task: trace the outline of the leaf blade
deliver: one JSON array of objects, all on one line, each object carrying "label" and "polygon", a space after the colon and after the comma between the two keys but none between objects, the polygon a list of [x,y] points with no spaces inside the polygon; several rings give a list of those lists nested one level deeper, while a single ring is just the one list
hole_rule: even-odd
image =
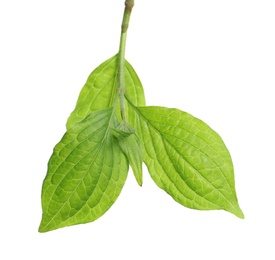
[{"label": "leaf blade", "polygon": [[142,158],[142,154],[141,145],[139,137],[135,134],[132,135],[119,141],[119,144],[121,149],[127,158],[132,169],[137,182],[141,187],[143,182],[142,171],[142,162],[143,162]]},{"label": "leaf blade", "polygon": [[[76,123],[81,121],[93,111],[94,111],[112,106],[116,96],[118,80],[117,73],[118,75],[118,55],[115,55],[98,66],[89,76],[84,86],[81,90],[75,107],[68,119],[66,125],[68,129]],[[130,97],[134,104],[141,106],[145,105],[145,100],[143,88],[138,76],[128,61],[125,61],[125,78],[126,90],[129,97]],[[126,106],[127,116],[130,122],[135,121],[135,114],[133,113]],[[118,111],[117,115],[120,117],[120,113]]]},{"label": "leaf blade", "polygon": [[245,217],[239,207],[235,190],[233,167],[230,155],[220,136],[202,121],[188,114],[177,109],[172,109],[161,107],[136,107],[132,106],[139,116],[140,122],[140,127],[138,131],[143,143],[143,150],[144,160],[151,176],[157,185],[164,190],[178,202],[186,207],[198,209],[223,209],[232,213],[241,218]]},{"label": "leaf blade", "polygon": [[120,150],[117,140],[112,135],[109,130],[112,119],[112,108],[108,108],[103,110],[93,112],[86,119],[70,128],[56,146],[48,164],[48,172],[43,183],[42,194],[42,207],[43,213],[39,231],[44,232],[67,226],[85,223],[93,221],[100,217],[110,208],[117,198],[126,180],[128,169],[128,164],[126,158]]},{"label": "leaf blade", "polygon": [[143,163],[142,155],[142,151],[140,138],[137,135],[134,129],[128,124],[124,122],[122,122],[117,128],[113,129],[113,133],[119,141],[119,145],[122,151],[125,155],[128,160],[130,165],[132,169],[137,182],[141,187],[142,185],[143,180],[142,175],[142,161]]}]

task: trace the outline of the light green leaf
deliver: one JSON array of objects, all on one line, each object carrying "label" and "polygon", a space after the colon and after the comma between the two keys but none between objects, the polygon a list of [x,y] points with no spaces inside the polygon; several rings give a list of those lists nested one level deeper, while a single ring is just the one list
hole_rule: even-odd
[{"label": "light green leaf", "polygon": [[163,107],[132,107],[140,118],[140,126],[137,130],[143,144],[143,157],[152,178],[158,186],[164,190],[173,197],[176,201],[185,206],[191,208],[204,210],[217,209],[222,209],[230,212],[241,218],[245,217],[239,207],[235,190],[233,166],[230,155],[220,136],[202,121],[189,114],[176,109],[171,109]]},{"label": "light green leaf", "polygon": [[128,131],[122,127],[120,126],[125,124],[129,125],[125,122],[122,122],[118,127],[114,128],[112,128],[112,132],[117,138],[121,140],[125,138],[130,136],[135,133],[135,130],[131,128],[130,131]]},{"label": "light green leaf", "polygon": [[117,128],[113,129],[113,133],[119,140],[119,144],[121,149],[127,158],[130,164],[137,182],[141,187],[142,185],[142,151],[141,142],[135,131],[128,123],[124,122],[122,122]]},{"label": "light green leaf", "polygon": [[[101,109],[109,107],[113,105],[116,94],[118,81],[118,55],[116,55],[104,62],[91,73],[82,89],[78,98],[76,106],[74,110],[68,119],[67,124],[67,130],[71,127],[76,123],[82,120],[92,112]],[[134,104],[140,106],[145,105],[145,101],[143,88],[141,83],[136,73],[132,67],[129,62],[125,61],[125,75],[126,91],[128,95],[131,99]],[[130,111],[126,105],[127,118],[133,126],[132,122],[135,123],[135,114],[131,111]],[[120,117],[119,108],[118,110],[117,116]]]},{"label": "light green leaf", "polygon": [[44,232],[67,226],[94,221],[105,213],[115,201],[119,195],[127,177],[128,167],[128,163],[119,146],[118,141],[112,134],[110,129],[117,126],[114,125],[113,108],[108,108],[92,112],[89,116],[79,123],[74,124],[66,133],[61,140],[55,147],[48,164],[48,171],[45,179],[43,183],[42,194],[42,206],[43,214],[41,223],[39,229],[40,232]]}]

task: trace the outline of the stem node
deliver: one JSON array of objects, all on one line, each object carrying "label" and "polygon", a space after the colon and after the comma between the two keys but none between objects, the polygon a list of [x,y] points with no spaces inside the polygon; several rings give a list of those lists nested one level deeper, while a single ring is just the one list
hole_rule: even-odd
[{"label": "stem node", "polygon": [[130,11],[131,12],[134,5],[134,0],[126,0],[125,3],[125,10]]}]

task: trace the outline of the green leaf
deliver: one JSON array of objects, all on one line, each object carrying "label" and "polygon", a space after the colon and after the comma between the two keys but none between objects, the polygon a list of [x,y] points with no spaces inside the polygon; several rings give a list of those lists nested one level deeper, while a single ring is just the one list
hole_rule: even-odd
[{"label": "green leaf", "polygon": [[42,206],[43,214],[41,223],[39,229],[40,232],[44,232],[67,226],[94,221],[105,213],[115,201],[119,195],[127,177],[128,167],[128,163],[119,146],[117,138],[114,137],[110,129],[116,127],[113,115],[113,107],[92,112],[89,116],[79,123],[74,124],[66,133],[61,140],[55,147],[48,164],[48,171],[45,179],[43,183],[42,194]]},{"label": "green leaf", "polygon": [[137,182],[141,187],[142,185],[142,161],[143,163],[142,154],[142,147],[141,142],[134,129],[127,123],[126,122],[122,122],[117,128],[111,129],[113,130],[113,134],[119,139],[119,144],[121,149],[127,158],[130,164]]},{"label": "green leaf", "polygon": [[132,107],[140,118],[140,126],[138,129],[138,133],[142,140],[143,146],[143,157],[152,178],[158,186],[172,196],[179,203],[189,208],[205,210],[216,209],[222,209],[230,212],[241,218],[245,217],[239,207],[235,190],[233,166],[230,155],[220,136],[202,121],[189,114],[176,109],[171,109],[163,107]]},{"label": "green leaf", "polygon": [[[67,130],[71,127],[76,123],[82,120],[92,112],[101,109],[109,107],[113,105],[116,96],[118,81],[118,55],[116,55],[104,62],[91,73],[82,89],[78,98],[76,106],[74,110],[68,119],[67,124]],[[129,62],[125,61],[125,74],[126,90],[128,95],[131,99],[134,104],[140,106],[145,105],[145,101],[143,88],[141,83],[136,73],[132,67]],[[130,123],[134,126],[135,122],[135,114],[131,111],[130,111],[126,105],[127,117]],[[120,118],[119,108],[117,110],[118,112],[117,114]]]},{"label": "green leaf", "polygon": [[130,136],[136,132],[134,131],[136,130],[132,129],[129,131],[123,129],[125,128],[120,126],[123,124],[124,125],[125,123],[128,124],[125,122],[122,123],[117,127],[116,128],[112,128],[112,133],[120,140],[124,139],[125,138]]}]

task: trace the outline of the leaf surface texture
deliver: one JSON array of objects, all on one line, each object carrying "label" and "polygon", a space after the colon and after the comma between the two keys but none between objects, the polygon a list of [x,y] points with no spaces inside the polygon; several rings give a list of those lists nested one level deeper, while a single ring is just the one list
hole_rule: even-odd
[{"label": "leaf surface texture", "polygon": [[202,121],[185,112],[179,110],[162,107],[131,107],[136,112],[139,117],[140,124],[137,130],[143,144],[143,157],[152,178],[158,186],[172,196],[176,201],[185,206],[190,208],[207,210],[214,209],[222,209],[230,212],[241,218],[245,217],[239,207],[235,190],[233,166],[230,155],[224,143],[218,134]]},{"label": "leaf surface texture", "polygon": [[[67,121],[67,129],[77,122],[81,121],[93,111],[94,111],[112,106],[115,100],[118,82],[118,55],[116,55],[104,62],[100,65],[91,73],[86,82],[80,93],[74,110],[71,114]],[[141,83],[136,73],[133,68],[128,61],[125,60],[125,79],[127,94],[134,104],[138,106],[145,106],[145,100],[143,88]],[[127,114],[127,118],[130,124],[134,126],[135,120],[135,114],[130,110],[126,107]],[[117,110],[118,112],[117,114],[120,118],[119,106]]]},{"label": "leaf surface texture", "polygon": [[117,138],[110,131],[111,127],[116,127],[113,115],[113,107],[93,112],[86,118],[79,123],[74,124],[66,133],[61,140],[55,147],[48,164],[48,171],[45,179],[43,183],[42,194],[42,206],[43,214],[40,226],[39,231],[43,232],[67,226],[94,221],[105,213],[115,201],[120,193],[126,179],[128,170],[128,162],[120,148]]}]

